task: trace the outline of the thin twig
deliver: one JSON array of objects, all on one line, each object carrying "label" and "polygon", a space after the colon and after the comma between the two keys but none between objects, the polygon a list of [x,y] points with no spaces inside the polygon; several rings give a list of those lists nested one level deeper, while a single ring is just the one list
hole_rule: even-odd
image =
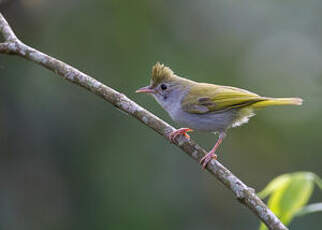
[{"label": "thin twig", "polygon": [[[96,94],[126,113],[131,115],[161,135],[168,139],[168,133],[174,130],[174,128],[133,101],[128,98],[123,94],[105,85],[84,73],[65,63],[26,45],[17,39],[14,33],[5,19],[0,12],[0,32],[5,39],[5,43],[0,43],[0,53],[17,55],[34,62],[54,72],[65,79],[82,87]],[[269,229],[276,230],[288,230],[255,193],[253,189],[247,186],[220,163],[218,161],[212,160],[207,166],[207,170],[213,175],[231,191],[239,201],[247,207],[262,221],[266,224]],[[206,154],[205,150],[191,140],[189,141],[182,137],[177,137],[177,146],[195,160],[199,162],[202,156]]]}]

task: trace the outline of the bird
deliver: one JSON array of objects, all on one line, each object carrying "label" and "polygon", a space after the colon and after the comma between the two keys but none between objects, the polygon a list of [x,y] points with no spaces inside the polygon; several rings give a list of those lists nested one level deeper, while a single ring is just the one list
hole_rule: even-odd
[{"label": "bird", "polygon": [[216,151],[226,136],[228,129],[240,126],[248,122],[251,117],[255,115],[254,110],[271,106],[284,105],[301,105],[303,100],[297,97],[291,98],[280,98],[264,97],[250,91],[230,86],[196,82],[177,75],[168,67],[158,62],[152,67],[152,77],[149,85],[136,90],[136,93],[144,93],[152,95],[155,99],[174,121],[184,127],[177,129],[169,134],[168,137],[171,142],[175,142],[175,138],[179,135],[184,135],[188,140],[191,137],[186,133],[192,131],[211,132],[220,135],[213,148],[207,154],[200,159],[203,170],[212,159],[217,160],[217,156]]}]

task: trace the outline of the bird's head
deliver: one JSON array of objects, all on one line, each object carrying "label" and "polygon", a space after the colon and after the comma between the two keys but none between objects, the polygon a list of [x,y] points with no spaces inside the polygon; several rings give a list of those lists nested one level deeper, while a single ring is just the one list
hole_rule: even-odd
[{"label": "bird's head", "polygon": [[148,93],[155,97],[159,102],[163,101],[167,101],[171,97],[179,96],[178,94],[182,93],[183,94],[190,85],[191,81],[177,76],[170,68],[158,62],[152,68],[152,77],[149,85],[140,89],[136,90],[136,93]]}]

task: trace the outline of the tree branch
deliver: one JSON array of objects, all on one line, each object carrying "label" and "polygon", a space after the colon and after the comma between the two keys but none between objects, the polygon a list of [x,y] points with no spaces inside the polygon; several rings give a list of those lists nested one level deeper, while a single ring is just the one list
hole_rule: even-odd
[{"label": "tree branch", "polygon": [[1,33],[3,36],[6,42],[7,41],[12,41],[17,40],[17,37],[16,36],[9,25],[5,19],[0,12],[0,29]]},{"label": "tree branch", "polygon": [[[0,12],[0,32],[3,36],[6,42],[0,43],[0,53],[17,55],[41,65],[57,74],[65,79],[90,91],[101,97],[119,109],[131,115],[161,135],[168,139],[168,134],[175,129],[162,120],[134,102],[121,93],[105,85],[84,73],[65,63],[26,45],[18,40],[16,36],[5,19]],[[247,207],[262,221],[266,224],[269,229],[276,230],[288,230],[275,215],[268,208],[256,194],[254,190],[246,185],[226,168],[218,161],[212,160],[207,166],[207,170],[213,175],[231,191],[239,201]],[[191,140],[189,141],[180,136],[176,138],[178,144],[175,144],[191,157],[198,162],[207,152]]]}]

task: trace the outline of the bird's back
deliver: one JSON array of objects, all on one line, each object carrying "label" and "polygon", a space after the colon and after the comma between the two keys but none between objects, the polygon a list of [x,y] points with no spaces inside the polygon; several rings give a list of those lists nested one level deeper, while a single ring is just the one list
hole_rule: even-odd
[{"label": "bird's back", "polygon": [[217,85],[202,83],[192,84],[189,91],[181,102],[183,112],[187,114],[183,116],[188,127],[203,131],[225,131],[227,128],[239,126],[248,122],[249,118],[255,115],[253,111],[256,108],[278,105],[298,105],[302,104],[302,99],[298,98],[275,98],[263,97],[255,93],[242,89],[234,87]]}]

